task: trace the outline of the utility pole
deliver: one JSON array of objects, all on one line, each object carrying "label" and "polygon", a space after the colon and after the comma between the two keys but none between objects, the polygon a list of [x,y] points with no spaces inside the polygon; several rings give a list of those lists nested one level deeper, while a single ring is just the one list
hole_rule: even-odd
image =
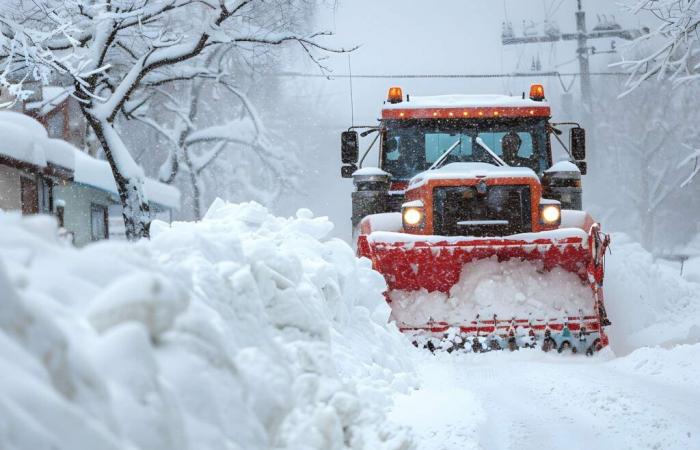
[{"label": "utility pole", "polygon": [[568,41],[577,40],[577,47],[576,51],[579,64],[579,69],[581,96],[585,105],[590,107],[591,93],[591,88],[589,58],[589,54],[611,53],[615,51],[614,42],[611,46],[611,50],[600,52],[594,47],[588,47],[588,40],[604,38],[619,38],[627,40],[633,40],[649,32],[649,28],[635,29],[624,29],[613,20],[603,16],[603,21],[598,23],[590,32],[587,31],[586,22],[586,14],[582,7],[582,0],[577,0],[577,9],[575,13],[576,23],[576,33],[561,33],[557,27],[550,24],[545,29],[544,35],[524,35],[516,38],[511,22],[504,22],[502,34],[502,45],[508,45]]},{"label": "utility pole", "polygon": [[585,13],[582,9],[581,0],[577,0],[577,4],[578,8],[575,14],[576,15],[577,35],[577,54],[579,63],[581,96],[586,106],[590,106],[590,101],[591,88],[590,79],[590,69],[588,57],[587,36]]}]

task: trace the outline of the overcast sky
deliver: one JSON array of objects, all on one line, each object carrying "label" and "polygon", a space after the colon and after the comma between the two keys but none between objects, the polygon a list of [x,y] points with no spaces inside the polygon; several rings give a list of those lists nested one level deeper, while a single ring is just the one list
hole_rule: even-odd
[{"label": "overcast sky", "polygon": [[[501,41],[502,22],[507,19],[512,23],[517,36],[522,34],[524,20],[534,22],[541,35],[545,18],[557,23],[562,32],[575,32],[576,0],[443,0],[437,1],[415,0],[340,0],[334,10],[325,11],[319,18],[319,27],[334,30],[337,36],[331,41],[343,45],[361,45],[350,57],[353,73],[358,74],[435,74],[502,73],[530,70],[533,57],[539,56],[543,70],[557,70],[561,72],[578,72],[574,42],[502,46]],[[368,120],[376,117],[380,102],[390,84],[400,84],[405,91],[417,95],[457,93],[512,93],[517,95],[528,87],[531,80],[519,78],[510,79],[452,80],[371,80],[355,78],[353,82],[356,118]],[[624,27],[639,27],[643,18],[621,11],[618,2],[607,0],[583,0],[589,30],[598,23],[597,14],[613,18]],[[345,78],[329,83],[338,103],[344,103],[349,117],[349,84]],[[348,73],[348,56],[333,56],[328,63],[337,73]],[[591,57],[592,70],[608,70],[607,65],[616,55],[602,55]],[[560,92],[561,84],[556,78],[541,79],[551,92]],[[589,43],[600,49],[609,49],[611,39],[600,39]],[[566,86],[571,82],[571,77],[562,80]],[[576,82],[573,91],[579,88]]]}]

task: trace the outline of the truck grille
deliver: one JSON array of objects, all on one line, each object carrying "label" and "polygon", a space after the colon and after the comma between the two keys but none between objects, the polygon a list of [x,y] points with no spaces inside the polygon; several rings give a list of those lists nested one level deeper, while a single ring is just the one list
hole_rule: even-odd
[{"label": "truck grille", "polygon": [[474,236],[478,237],[495,236],[503,236],[532,231],[530,187],[526,185],[496,186],[489,187],[482,185],[478,190],[476,186],[438,187],[433,190],[434,199],[434,231],[435,235],[454,236]]}]

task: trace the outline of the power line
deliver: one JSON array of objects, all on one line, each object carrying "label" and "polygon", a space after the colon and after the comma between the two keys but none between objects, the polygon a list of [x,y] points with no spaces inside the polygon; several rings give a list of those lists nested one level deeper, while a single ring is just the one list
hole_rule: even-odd
[{"label": "power line", "polygon": [[525,27],[522,36],[516,37],[511,23],[506,21],[503,25],[502,38],[502,45],[515,45],[564,41],[577,41],[576,58],[579,62],[580,85],[582,98],[585,104],[590,105],[590,95],[591,89],[590,76],[595,75],[589,71],[589,54],[596,54],[595,47],[588,47],[588,41],[593,39],[610,38],[619,38],[627,40],[633,40],[648,32],[648,28],[636,29],[624,29],[618,24],[605,18],[603,22],[599,22],[591,31],[587,31],[586,20],[586,15],[582,7],[582,0],[577,0],[577,8],[575,12],[576,26],[576,33],[561,33],[557,27],[544,30],[544,34],[540,35],[527,33]]},{"label": "power line", "polygon": [[[540,78],[549,77],[580,76],[581,74],[577,72],[572,72],[564,73],[556,71],[550,71],[546,72],[528,72],[501,73],[481,74],[353,74],[319,74],[295,72],[288,72],[268,73],[267,76],[280,77],[319,78],[333,79],[336,78],[351,78],[356,79],[360,78],[371,79],[432,79],[436,78],[445,79],[464,79],[493,78],[507,78],[511,77],[524,78]],[[622,72],[589,72],[588,75],[593,76],[609,76],[613,77],[628,76],[630,73]]]}]

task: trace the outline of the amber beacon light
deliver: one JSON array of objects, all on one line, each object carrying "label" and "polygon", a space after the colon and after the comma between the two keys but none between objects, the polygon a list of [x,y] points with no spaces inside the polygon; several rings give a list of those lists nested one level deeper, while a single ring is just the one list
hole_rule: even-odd
[{"label": "amber beacon light", "polygon": [[401,103],[403,99],[402,89],[399,87],[392,87],[389,89],[388,96],[388,102],[393,104],[397,103]]},{"label": "amber beacon light", "polygon": [[530,99],[534,101],[541,101],[545,99],[545,95],[543,85],[539,84],[532,84],[530,90]]}]

